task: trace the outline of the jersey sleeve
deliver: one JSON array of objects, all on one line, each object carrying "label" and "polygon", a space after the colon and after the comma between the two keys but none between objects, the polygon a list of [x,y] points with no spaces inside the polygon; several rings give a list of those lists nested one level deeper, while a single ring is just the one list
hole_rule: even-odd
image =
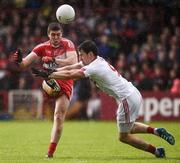
[{"label": "jersey sleeve", "polygon": [[43,49],[44,49],[42,45],[43,44],[38,44],[40,45],[35,46],[33,50],[31,50],[35,53],[36,53],[37,56],[42,57],[43,57]]},{"label": "jersey sleeve", "polygon": [[91,66],[87,65],[89,66],[85,66],[80,69],[83,71],[83,72],[85,76],[85,77],[89,77],[93,75],[94,73],[95,75],[95,69]]}]

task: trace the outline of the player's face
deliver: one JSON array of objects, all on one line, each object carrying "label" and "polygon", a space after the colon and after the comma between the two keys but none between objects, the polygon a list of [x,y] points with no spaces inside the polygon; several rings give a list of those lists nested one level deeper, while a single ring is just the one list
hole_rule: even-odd
[{"label": "player's face", "polygon": [[90,53],[86,53],[82,50],[80,50],[79,53],[79,57],[80,61],[82,61],[84,65],[87,65],[91,63],[93,59],[93,55],[92,55],[90,51]]},{"label": "player's face", "polygon": [[50,31],[48,34],[49,40],[50,38],[50,42],[54,47],[58,47],[59,45],[59,41],[60,41],[62,37],[62,33],[61,30],[57,30],[59,31]]}]

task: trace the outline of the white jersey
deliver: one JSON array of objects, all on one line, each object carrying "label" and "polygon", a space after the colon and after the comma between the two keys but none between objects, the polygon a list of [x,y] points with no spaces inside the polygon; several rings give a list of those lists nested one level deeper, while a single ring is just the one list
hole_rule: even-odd
[{"label": "white jersey", "polygon": [[130,96],[135,89],[131,82],[129,82],[118,73],[112,65],[111,65],[101,57],[97,56],[97,58],[92,62],[88,65],[84,66],[82,69],[86,77],[88,77],[93,81],[96,83],[97,87],[98,87],[103,91],[112,96],[118,100],[122,100],[127,97]]}]

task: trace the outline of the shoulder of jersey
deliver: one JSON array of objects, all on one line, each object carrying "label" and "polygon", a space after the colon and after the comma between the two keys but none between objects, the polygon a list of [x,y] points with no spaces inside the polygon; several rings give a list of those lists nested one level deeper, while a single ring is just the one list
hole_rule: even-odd
[{"label": "shoulder of jersey", "polygon": [[50,41],[46,41],[46,42],[41,43],[36,46],[37,47],[49,46],[50,45]]},{"label": "shoulder of jersey", "polygon": [[75,47],[74,43],[70,40],[66,38],[62,38],[61,41],[61,43],[64,47],[73,48]]},{"label": "shoulder of jersey", "polygon": [[71,42],[72,42],[72,41],[68,39],[63,37],[63,38],[60,40],[64,43],[68,42],[66,43]]}]

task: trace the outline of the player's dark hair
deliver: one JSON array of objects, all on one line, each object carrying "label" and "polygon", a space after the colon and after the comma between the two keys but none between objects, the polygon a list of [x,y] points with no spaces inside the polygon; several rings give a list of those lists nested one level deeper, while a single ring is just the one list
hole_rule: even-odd
[{"label": "player's dark hair", "polygon": [[79,45],[78,49],[79,51],[82,50],[86,53],[93,52],[93,53],[96,57],[98,54],[98,50],[96,45],[95,42],[94,42],[90,40],[87,40],[83,42]]},{"label": "player's dark hair", "polygon": [[51,31],[56,31],[61,30],[62,32],[62,28],[60,24],[56,22],[53,22],[49,24],[48,27],[47,32],[49,33]]}]

